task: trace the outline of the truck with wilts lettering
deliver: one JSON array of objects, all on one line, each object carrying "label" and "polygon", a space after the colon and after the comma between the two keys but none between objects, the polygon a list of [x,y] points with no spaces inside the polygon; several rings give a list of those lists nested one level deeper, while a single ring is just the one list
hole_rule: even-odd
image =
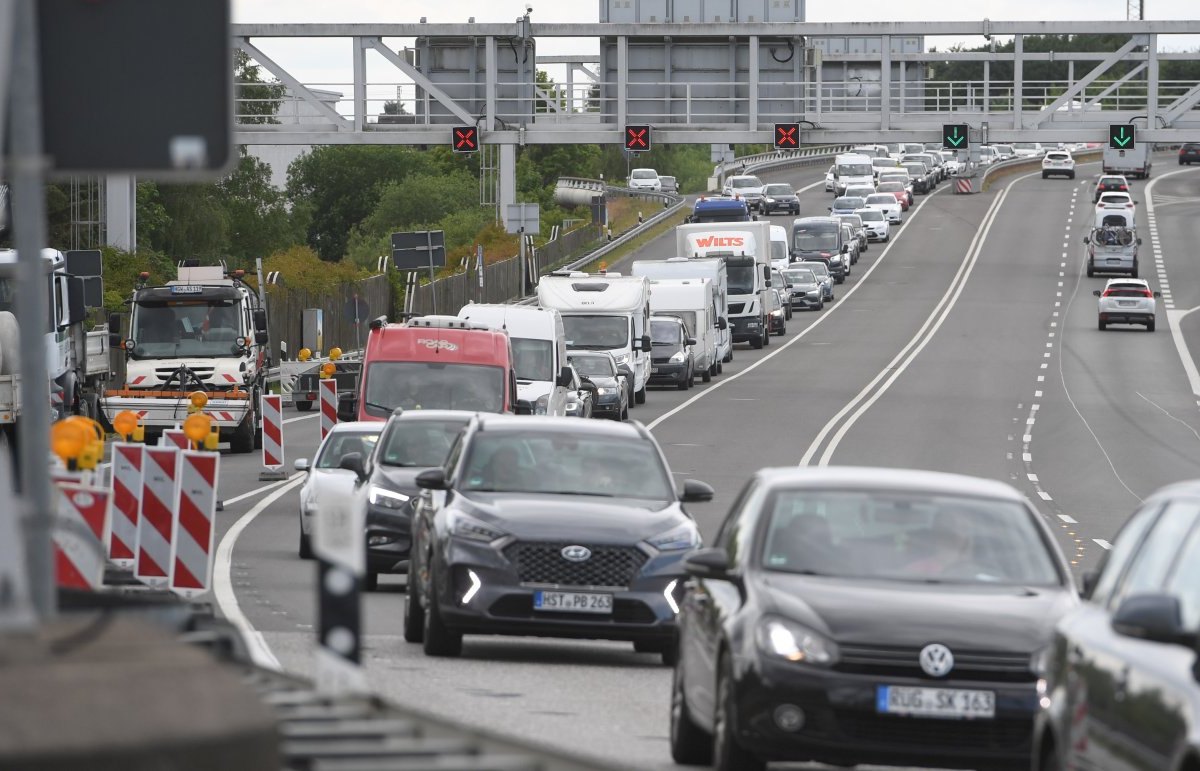
[{"label": "truck with wilts lettering", "polygon": [[767,294],[771,291],[770,234],[770,221],[712,223],[690,223],[676,227],[676,255],[691,259],[718,258],[724,260],[727,270],[728,308],[732,342],[747,342],[757,349],[769,344],[769,332],[767,321],[770,303]]}]

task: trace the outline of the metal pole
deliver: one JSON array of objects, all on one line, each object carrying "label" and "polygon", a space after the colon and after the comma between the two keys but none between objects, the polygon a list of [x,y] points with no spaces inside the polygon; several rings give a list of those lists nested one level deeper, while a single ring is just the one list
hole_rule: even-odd
[{"label": "metal pole", "polygon": [[527,294],[526,286],[527,284],[526,267],[526,253],[525,230],[523,226],[524,220],[524,207],[522,204],[521,215],[522,226],[518,230],[519,243],[520,281],[521,279],[520,296],[523,297]]},{"label": "metal pole", "polygon": [[20,331],[19,363],[24,395],[20,422],[21,488],[30,579],[33,606],[42,619],[55,615],[57,602],[52,543],[53,513],[48,461],[50,417],[49,386],[45,336],[49,311],[45,264],[40,252],[45,243],[44,157],[41,142],[40,86],[37,45],[38,39],[33,0],[18,0],[15,4],[12,77],[9,110],[12,154],[9,164],[13,185],[13,228],[18,256],[19,291],[16,310]]},{"label": "metal pole", "polygon": [[430,288],[431,293],[433,314],[437,315],[437,303],[435,281],[434,254],[432,247],[432,231],[426,231],[427,241],[427,257],[429,266]]}]

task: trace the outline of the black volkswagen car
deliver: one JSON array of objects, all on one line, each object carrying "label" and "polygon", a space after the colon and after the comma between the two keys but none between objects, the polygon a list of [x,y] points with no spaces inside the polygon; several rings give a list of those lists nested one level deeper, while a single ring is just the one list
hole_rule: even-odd
[{"label": "black volkswagen car", "polygon": [[684,562],[690,576],[679,617],[679,655],[673,683],[670,744],[676,762],[714,765],[720,771],[755,771],[776,760],[984,769],[1028,768],[1041,665],[1056,621],[1078,603],[1067,566],[1040,514],[1015,490],[999,482],[934,472],[837,467],[762,470],[741,491],[711,548],[694,551]]},{"label": "black volkswagen car", "polygon": [[683,556],[701,543],[698,528],[681,503],[710,500],[714,491],[702,482],[686,481],[678,492],[658,444],[641,424],[550,417],[478,415],[458,439],[444,467],[421,472],[415,481],[423,489],[414,514],[405,639],[423,642],[426,655],[457,656],[465,634],[523,635],[632,641],[638,651],[658,653],[673,662],[676,615],[683,581]]},{"label": "black volkswagen car", "polygon": [[765,214],[771,214],[777,211],[799,216],[800,206],[799,200],[791,185],[786,183],[771,183],[764,186],[763,197],[759,204],[759,211]]},{"label": "black volkswagen car", "polygon": [[625,376],[620,373],[613,355],[606,351],[585,352],[576,351],[568,353],[568,360],[578,373],[592,382],[597,387],[592,408],[592,417],[622,420],[628,419],[628,389]]},{"label": "black volkswagen car", "polygon": [[376,590],[380,574],[407,573],[411,538],[412,503],[419,492],[415,479],[421,471],[442,465],[456,436],[475,413],[445,410],[409,410],[397,409],[387,422],[371,454],[365,458],[360,455],[348,455],[342,459],[342,466],[355,472],[359,477],[353,489],[354,504],[366,512],[367,570],[364,585],[367,590]]},{"label": "black volkswagen car", "polygon": [[1200,767],[1200,480],[1169,486],[1149,497],[1121,530],[1098,575],[1085,576],[1086,603],[1060,621],[1048,657],[1045,689],[1035,735],[1037,770],[1100,769],[1107,771],[1197,771]]}]

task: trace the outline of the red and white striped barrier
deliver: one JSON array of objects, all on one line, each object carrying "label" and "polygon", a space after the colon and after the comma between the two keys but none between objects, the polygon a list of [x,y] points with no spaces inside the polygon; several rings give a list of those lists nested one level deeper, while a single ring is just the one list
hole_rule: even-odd
[{"label": "red and white striped barrier", "polygon": [[143,461],[143,485],[141,519],[139,523],[135,577],[150,586],[164,587],[168,584],[174,549],[172,539],[179,494],[179,450],[173,447],[145,447]]},{"label": "red and white striped barrier", "polygon": [[54,546],[56,581],[59,586],[83,589],[95,589],[103,584],[106,550],[104,545],[107,541],[111,496],[108,490],[99,487],[70,483],[60,483],[58,487],[57,513],[59,520],[54,530]]},{"label": "red and white striped barrier", "polygon": [[282,430],[283,421],[282,410],[282,396],[277,394],[263,394],[261,398],[262,432],[262,458],[264,470],[260,475],[260,479],[275,479],[284,477],[283,467],[285,458]]},{"label": "red and white striped barrier", "polygon": [[214,530],[219,464],[219,453],[186,451],[181,453],[179,497],[169,586],[173,592],[190,599],[209,591],[212,581],[214,546]]},{"label": "red and white striped barrier", "polygon": [[320,379],[319,384],[320,407],[321,414],[320,419],[321,439],[323,440],[338,422],[337,414],[338,400],[337,383],[335,379]]},{"label": "red and white striped barrier", "polygon": [[956,193],[961,194],[968,193],[972,193],[972,180],[969,178],[960,177],[956,179]]},{"label": "red and white striped barrier", "polygon": [[109,544],[109,557],[117,567],[132,568],[136,560],[138,527],[140,521],[143,478],[143,444],[118,442],[113,444],[112,465],[113,514]]},{"label": "red and white striped barrier", "polygon": [[163,431],[160,446],[166,446],[173,447],[179,450],[190,450],[192,446],[185,432],[180,429],[169,429]]}]

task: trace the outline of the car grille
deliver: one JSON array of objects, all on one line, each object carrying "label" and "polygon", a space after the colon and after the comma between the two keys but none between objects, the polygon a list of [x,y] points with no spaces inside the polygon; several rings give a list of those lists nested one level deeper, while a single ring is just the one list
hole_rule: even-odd
[{"label": "car grille", "polygon": [[647,559],[646,555],[635,547],[609,546],[589,546],[591,557],[584,562],[572,562],[562,557],[561,550],[569,543],[540,543],[518,542],[505,549],[505,555],[516,567],[519,579],[522,583],[561,586],[596,587],[628,587]]},{"label": "car grille", "polygon": [[1008,753],[1020,752],[1031,747],[1032,719],[956,720],[926,719],[874,714],[835,709],[835,716],[841,734],[848,740],[870,744],[882,744],[914,749],[927,749],[999,750]]},{"label": "car grille", "polygon": [[[215,367],[211,366],[197,366],[189,368],[201,382],[208,382],[212,378]],[[165,367],[167,368],[156,368],[155,373],[160,381],[164,381],[178,372],[178,368]]]},{"label": "car grille", "polygon": [[[834,667],[841,672],[880,676],[928,678],[918,664],[920,648],[840,645],[840,662]],[[955,680],[996,682],[1031,682],[1036,679],[1030,668],[1030,655],[999,652],[973,652],[953,650],[954,667],[949,676]]]},{"label": "car grille", "polygon": [[551,614],[534,612],[533,599],[531,594],[509,594],[498,599],[490,606],[489,611],[493,616],[517,619],[548,618],[555,621],[583,621],[591,623],[607,622],[637,624],[653,624],[656,620],[654,611],[642,601],[626,598],[614,597],[612,616],[589,613],[580,614],[555,612]]},{"label": "car grille", "polygon": [[730,303],[728,306],[729,313],[734,315],[739,314],[743,312],[745,307],[745,303]]}]

